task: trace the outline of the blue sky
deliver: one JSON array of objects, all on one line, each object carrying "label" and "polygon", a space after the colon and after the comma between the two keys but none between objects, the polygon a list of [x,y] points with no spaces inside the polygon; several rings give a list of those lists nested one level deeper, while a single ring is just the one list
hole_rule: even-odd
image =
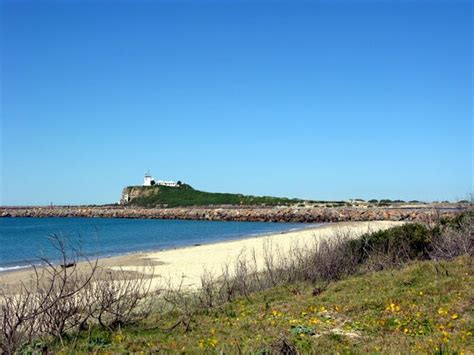
[{"label": "blue sky", "polygon": [[376,198],[437,200],[466,198],[472,190],[472,79],[472,3],[468,1],[189,1],[1,1],[1,205],[50,204],[80,204],[117,202],[123,185],[140,184],[147,168],[156,178],[182,180],[201,190],[319,199]]}]

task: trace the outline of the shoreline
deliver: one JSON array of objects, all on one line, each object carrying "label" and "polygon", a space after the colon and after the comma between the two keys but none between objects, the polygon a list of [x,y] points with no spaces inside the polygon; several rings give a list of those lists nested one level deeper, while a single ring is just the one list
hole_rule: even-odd
[{"label": "shoreline", "polygon": [[[204,272],[208,272],[217,277],[225,264],[232,265],[239,257],[248,258],[254,253],[259,270],[263,267],[265,247],[270,246],[272,254],[277,253],[287,254],[297,245],[313,244],[332,237],[338,233],[350,233],[353,238],[364,233],[384,229],[403,224],[405,222],[386,221],[365,222],[352,222],[330,223],[297,230],[242,238],[198,245],[193,245],[171,249],[140,252],[133,252],[128,254],[97,259],[99,267],[115,271],[121,270],[133,273],[149,274],[152,278],[152,289],[158,289],[165,286],[174,287],[182,286],[189,289],[195,289],[199,287],[201,277]],[[17,285],[19,281],[26,281],[34,274],[32,268],[27,268],[0,272],[0,284],[7,286]],[[86,271],[88,267],[87,260],[78,262],[78,270]],[[90,261],[95,262],[95,258]]]},{"label": "shoreline", "polygon": [[[276,234],[285,234],[304,230],[308,229],[312,229],[327,223],[299,223],[299,226],[283,231],[270,231],[257,233],[237,235],[232,237],[220,240],[214,240],[206,242],[187,244],[176,244],[178,245],[159,248],[153,248],[141,250],[134,250],[123,252],[119,252],[100,255],[84,255],[81,259],[97,260],[115,258],[125,257],[136,254],[144,254],[160,252],[172,250],[184,249],[190,247],[227,242],[237,241],[246,239],[270,236]],[[41,268],[45,265],[40,264],[37,257],[33,257],[32,262],[22,265],[20,261],[11,266],[6,265],[2,266],[0,264],[0,276],[7,273],[32,269],[35,267]],[[53,264],[57,265],[57,262],[53,260]],[[37,265],[33,262],[38,261]]]}]

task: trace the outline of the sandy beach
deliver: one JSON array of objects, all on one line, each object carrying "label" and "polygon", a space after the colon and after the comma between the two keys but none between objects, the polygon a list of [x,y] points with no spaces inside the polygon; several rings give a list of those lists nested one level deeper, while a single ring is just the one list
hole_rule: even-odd
[{"label": "sandy beach", "polygon": [[[171,287],[180,286],[191,289],[199,288],[200,279],[204,272],[208,272],[215,276],[220,275],[224,265],[228,264],[232,271],[232,266],[238,258],[249,258],[255,256],[258,269],[263,269],[265,250],[271,250],[275,256],[290,253],[295,246],[312,245],[322,240],[342,235],[353,237],[359,236],[367,232],[385,229],[401,224],[404,222],[384,221],[372,221],[370,222],[346,222],[325,224],[296,231],[253,237],[231,241],[200,245],[170,250],[142,253],[136,253],[107,258],[99,259],[98,262],[101,267],[116,270],[120,269],[132,272],[138,272],[153,275],[153,281],[152,288]],[[0,273],[0,285],[15,285],[20,281],[27,281],[33,274],[31,268]],[[83,262],[78,266],[82,269],[87,270],[88,264]]]}]

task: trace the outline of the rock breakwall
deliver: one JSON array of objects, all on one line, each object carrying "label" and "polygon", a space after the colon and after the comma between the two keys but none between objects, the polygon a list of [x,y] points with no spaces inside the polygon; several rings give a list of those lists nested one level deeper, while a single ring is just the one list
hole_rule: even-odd
[{"label": "rock breakwall", "polygon": [[70,217],[156,219],[210,220],[215,221],[253,221],[276,222],[300,222],[305,223],[384,220],[397,221],[416,221],[423,222],[430,221],[436,218],[453,216],[461,212],[461,209],[403,208],[383,208],[379,207],[369,208],[328,208],[266,207],[226,207],[162,208],[143,208],[116,206],[85,206],[63,207],[0,207],[0,217]]}]

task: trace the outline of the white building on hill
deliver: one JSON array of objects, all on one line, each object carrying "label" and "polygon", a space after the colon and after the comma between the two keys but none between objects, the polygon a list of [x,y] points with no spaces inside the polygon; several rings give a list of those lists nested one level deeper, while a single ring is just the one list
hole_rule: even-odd
[{"label": "white building on hill", "polygon": [[148,173],[145,174],[144,179],[143,186],[151,186],[156,185],[160,186],[177,187],[181,185],[180,182],[168,181],[161,180],[155,181],[152,176]]},{"label": "white building on hill", "polygon": [[176,182],[172,181],[165,181],[159,180],[155,183],[160,186],[179,187],[178,186],[180,185]]}]

